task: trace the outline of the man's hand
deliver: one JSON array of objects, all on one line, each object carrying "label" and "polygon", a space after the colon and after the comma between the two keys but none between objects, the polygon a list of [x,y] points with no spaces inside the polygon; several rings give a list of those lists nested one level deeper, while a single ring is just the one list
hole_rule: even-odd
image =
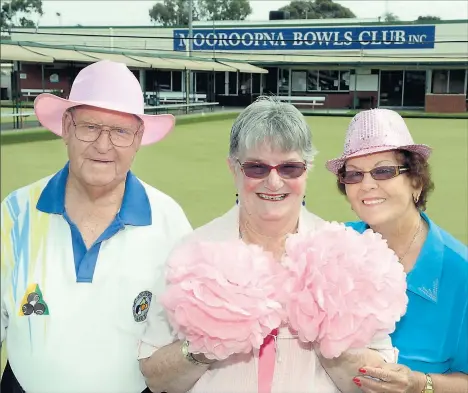
[{"label": "man's hand", "polygon": [[353,380],[356,385],[359,386],[362,391],[366,393],[421,393],[425,385],[425,377],[423,373],[414,372],[404,365],[396,364],[385,364],[380,367],[364,367],[359,370],[361,375],[356,376]]}]

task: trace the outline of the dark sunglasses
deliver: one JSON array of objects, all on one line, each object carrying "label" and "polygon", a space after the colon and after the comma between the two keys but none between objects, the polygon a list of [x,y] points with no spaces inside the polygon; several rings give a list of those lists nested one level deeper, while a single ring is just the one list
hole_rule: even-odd
[{"label": "dark sunglasses", "polygon": [[291,179],[300,177],[306,170],[308,168],[304,162],[289,162],[280,164],[275,166],[271,166],[267,164],[247,161],[242,163],[238,160],[239,165],[240,165],[244,175],[250,178],[261,179],[268,177],[271,171],[271,170],[275,169],[280,177],[287,179]]},{"label": "dark sunglasses", "polygon": [[382,167],[377,167],[369,171],[358,171],[354,170],[344,171],[339,174],[339,179],[341,183],[346,184],[355,184],[359,183],[363,180],[365,173],[369,173],[374,180],[387,180],[395,177],[409,170],[409,168],[402,166],[380,166]]}]

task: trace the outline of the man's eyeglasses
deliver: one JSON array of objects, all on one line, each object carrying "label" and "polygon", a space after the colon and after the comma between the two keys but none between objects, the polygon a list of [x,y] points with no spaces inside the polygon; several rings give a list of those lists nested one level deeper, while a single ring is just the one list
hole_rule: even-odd
[{"label": "man's eyeglasses", "polygon": [[138,132],[138,130],[135,132],[131,130],[125,128],[117,127],[112,127],[100,124],[85,122],[76,124],[73,116],[71,116],[73,124],[75,128],[75,135],[78,140],[85,142],[94,142],[99,139],[100,136],[104,129],[107,128],[109,133],[110,140],[113,145],[117,147],[128,147],[132,145],[134,141],[135,136]]},{"label": "man's eyeglasses", "polygon": [[369,173],[374,180],[387,180],[395,177],[409,170],[409,168],[402,166],[380,166],[382,167],[377,167],[369,171],[364,171],[350,170],[339,173],[339,179],[341,183],[346,184],[355,184],[359,183],[363,180],[365,173]]},{"label": "man's eyeglasses", "polygon": [[240,166],[246,177],[258,179],[263,179],[269,176],[271,170],[275,169],[280,177],[287,179],[291,179],[300,177],[306,170],[308,168],[304,162],[289,162],[280,164],[275,166],[271,166],[267,164],[263,163],[253,162],[247,161],[242,163],[238,160]]}]

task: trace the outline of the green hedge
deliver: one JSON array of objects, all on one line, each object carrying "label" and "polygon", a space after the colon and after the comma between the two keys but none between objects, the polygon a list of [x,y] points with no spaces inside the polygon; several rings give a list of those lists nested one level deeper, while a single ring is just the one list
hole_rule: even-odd
[{"label": "green hedge", "polygon": [[176,121],[176,125],[180,125],[198,123],[202,122],[211,121],[233,120],[239,115],[240,111],[236,111],[234,112],[219,112],[199,114],[195,114],[185,115],[178,117],[176,116],[177,120]]},{"label": "green hedge", "polygon": [[[468,112],[458,113],[432,113],[413,111],[396,110],[402,117],[407,118],[417,118],[440,119],[468,119]],[[328,116],[349,117],[353,117],[362,110],[353,110],[337,112],[331,112],[319,110],[303,110],[302,113],[306,116]]]},{"label": "green hedge", "polygon": [[[51,132],[43,128],[31,128],[33,129],[22,130],[2,131],[0,134],[0,140],[2,145],[30,142],[52,140],[60,138]],[[176,125],[183,125],[211,121],[234,120],[240,112],[219,112],[200,114],[183,115],[177,118]],[[419,112],[398,111],[403,117],[407,118],[462,119],[468,119],[468,113],[452,114],[438,114]],[[332,113],[308,111],[303,111],[305,116],[332,116],[351,117],[358,113],[357,110],[338,113]]]},{"label": "green hedge", "polygon": [[58,139],[59,137],[53,133],[43,128],[35,128],[33,129],[23,130],[5,131],[1,131],[0,136],[1,145],[6,145],[11,144],[31,142],[40,141],[44,141]]},{"label": "green hedge", "polygon": [[[23,130],[2,131],[0,134],[1,145],[6,145],[11,144],[52,140],[60,138],[53,133],[41,127],[42,128],[34,128]],[[233,120],[238,116],[239,112],[217,112],[213,113],[185,115],[177,118],[176,125],[192,124],[197,123],[210,121]]]},{"label": "green hedge", "polygon": [[[15,106],[11,100],[1,100],[0,102],[0,106],[3,108],[15,108]],[[20,106],[23,108],[33,108],[34,106],[34,102],[32,101],[23,101]]]}]

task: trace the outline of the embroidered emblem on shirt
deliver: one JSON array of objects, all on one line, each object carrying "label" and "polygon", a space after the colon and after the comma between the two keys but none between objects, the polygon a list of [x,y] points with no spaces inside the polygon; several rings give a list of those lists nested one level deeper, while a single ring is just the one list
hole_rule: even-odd
[{"label": "embroidered emblem on shirt", "polygon": [[152,297],[152,293],[148,291],[142,291],[135,299],[133,305],[133,315],[136,322],[142,322],[146,320]]},{"label": "embroidered emblem on shirt", "polygon": [[19,312],[19,316],[28,316],[33,314],[40,315],[49,315],[49,310],[47,304],[44,299],[41,291],[38,284],[30,284],[27,288],[26,292],[22,300]]},{"label": "embroidered emblem on shirt", "polygon": [[433,283],[433,285],[432,289],[424,287],[419,287],[418,289],[424,294],[431,299],[431,300],[436,301],[438,296],[438,285],[439,283],[437,278]]}]

